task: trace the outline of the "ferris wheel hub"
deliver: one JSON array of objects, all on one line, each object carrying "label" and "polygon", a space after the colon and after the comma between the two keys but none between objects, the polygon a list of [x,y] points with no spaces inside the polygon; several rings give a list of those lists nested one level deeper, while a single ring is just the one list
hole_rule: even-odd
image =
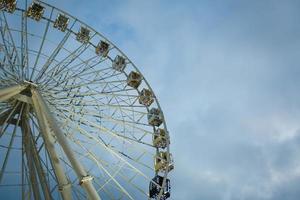
[{"label": "ferris wheel hub", "polygon": [[31,81],[24,80],[24,84],[28,86],[29,87],[36,88],[39,86]]}]

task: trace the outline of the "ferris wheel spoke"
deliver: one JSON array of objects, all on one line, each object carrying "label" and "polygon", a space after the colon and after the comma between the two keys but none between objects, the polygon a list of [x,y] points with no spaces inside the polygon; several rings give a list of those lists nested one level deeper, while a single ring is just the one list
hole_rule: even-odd
[{"label": "ferris wheel spoke", "polygon": [[[100,190],[98,190],[99,193],[103,191],[107,196],[109,199],[113,200],[115,199],[114,194],[114,193],[108,190],[110,188],[103,188]],[[97,186],[101,187],[101,184],[98,184],[97,180],[98,181],[99,181],[100,183],[101,179],[97,177],[96,176],[96,180]],[[114,184],[108,184],[112,186],[112,187],[116,187],[116,189],[120,191],[121,192],[122,192],[118,187],[113,185]]]},{"label": "ferris wheel spoke", "polygon": [[[83,76],[82,73],[90,69],[92,69],[96,66],[100,64],[102,62],[106,60],[99,60],[99,61],[92,65],[86,64],[85,65],[83,68],[84,69],[75,69],[72,67],[65,71],[63,72],[66,74],[60,73],[57,81],[55,78],[59,75],[58,74],[51,77],[47,83],[46,87],[52,84],[55,84],[55,87],[61,85],[62,85],[72,80],[78,79],[79,78],[83,80],[85,79],[81,78]],[[79,73],[78,70],[81,70]],[[70,75],[69,72],[72,72]],[[61,78],[64,77],[63,79]],[[108,69],[107,67],[106,69]]]},{"label": "ferris wheel spoke", "polygon": [[[83,117],[81,116],[80,115],[81,119],[80,118],[79,123],[85,124],[98,129],[101,131],[104,131],[108,133],[108,134],[113,136],[113,137],[118,139],[129,144],[133,144],[130,141],[130,140],[136,142],[140,144],[143,144],[143,142],[135,140],[134,138],[130,138],[123,135],[121,135],[115,132],[104,127],[94,123],[87,120],[82,121]],[[119,153],[128,158],[129,157],[125,154],[122,154],[120,151]],[[101,138],[102,137],[99,137],[103,143],[107,145]],[[152,145],[145,143],[146,144],[152,147],[153,147]],[[145,152],[145,149],[142,149],[143,152]]]},{"label": "ferris wheel spoke", "polygon": [[3,64],[0,64],[0,69],[2,69],[1,74],[0,76],[2,85],[5,86],[3,85],[16,84],[17,82],[17,77],[12,73],[14,73],[14,69],[13,68],[11,72],[6,70],[5,68],[5,64],[1,63]]},{"label": "ferris wheel spoke", "polygon": [[[106,128],[102,127],[101,126],[101,130],[106,130],[104,131],[111,133],[109,134],[113,134],[117,137],[122,138],[122,140],[134,142],[138,144],[141,144],[146,145],[150,147],[151,147],[155,148],[154,147],[153,145],[142,141],[137,139],[134,137],[130,137],[120,134],[117,133]],[[100,129],[100,127],[97,128]]]},{"label": "ferris wheel spoke", "polygon": [[103,139],[102,140],[100,136],[98,136],[103,143],[109,148],[112,149],[120,155],[127,159],[132,161],[138,164],[151,170],[153,170],[153,168],[139,161],[141,157],[142,158],[145,155],[147,151],[144,150],[138,157],[139,158],[134,158],[121,151],[117,149],[111,145],[105,143]]},{"label": "ferris wheel spoke", "polygon": [[[100,113],[94,110],[96,109],[113,108],[118,109],[118,107],[114,105],[98,103],[94,102],[89,102],[83,101],[81,98],[81,102],[73,102],[73,104],[71,98],[70,100],[66,99],[69,102],[63,103],[52,103],[50,98],[49,104],[57,108],[59,111],[68,112],[73,115],[76,114],[69,109],[66,109],[70,106],[74,107],[73,108],[73,109],[78,108],[82,109],[80,114],[106,119],[110,121],[119,123],[124,124],[129,124],[130,127],[136,127],[132,124],[142,125],[143,126],[146,124],[142,123],[139,123],[142,117],[143,117],[147,114],[142,112],[137,112],[126,109],[128,107],[120,105],[119,109],[122,110],[123,118],[125,117],[131,121],[115,118],[113,113],[111,116],[109,116],[103,113],[101,115]],[[137,119],[135,120],[129,115],[125,112],[133,112]],[[144,130],[147,132],[144,128],[140,130]],[[152,134],[152,131],[148,133]],[[151,127],[148,124],[147,125],[147,126]],[[62,101],[65,99],[61,99]]]},{"label": "ferris wheel spoke", "polygon": [[[29,65],[28,42],[27,24],[27,16],[26,12],[22,12],[21,17],[22,15],[21,22],[22,22],[21,29],[21,62],[22,76],[23,80],[26,79],[26,76],[29,76]],[[27,8],[27,0],[25,0],[25,5]]]},{"label": "ferris wheel spoke", "polygon": [[123,94],[115,93],[117,94],[111,93],[105,93],[105,94],[97,92],[97,91],[92,89],[89,91],[84,92],[80,92],[80,94],[77,93],[79,92],[70,91],[69,93],[69,97],[67,98],[64,96],[53,96],[58,94],[62,91],[58,89],[53,89],[53,92],[51,92],[45,89],[41,91],[48,93],[44,96],[50,97],[48,98],[55,100],[53,99],[60,100],[70,100],[70,98],[76,98],[89,96],[90,97],[95,96],[99,96],[99,98],[103,98],[103,96],[108,97],[106,96],[121,97],[126,97],[136,99],[140,96],[139,95],[129,94]]},{"label": "ferris wheel spoke", "polygon": [[[85,63],[85,61],[78,57],[76,58],[82,62],[72,67],[70,67],[65,71],[63,71],[67,73],[66,74],[63,74],[65,73],[59,73],[52,68],[48,71],[50,72],[44,75],[48,77],[46,78],[39,83],[43,83],[43,85],[49,85],[53,84],[58,82],[59,81],[55,81],[57,79],[55,79],[57,76],[60,81],[61,77],[66,76],[66,75],[67,74],[71,72],[75,73],[79,73],[77,71],[73,70],[73,67],[76,67],[82,64],[83,63]],[[64,48],[62,48],[70,54],[68,55],[72,54],[72,52]],[[60,64],[61,62],[62,61],[58,62],[57,60],[57,64],[56,66]],[[68,77],[68,79],[71,79],[71,77]],[[99,62],[100,63],[103,61]],[[93,66],[88,66],[91,67]]]},{"label": "ferris wheel spoke", "polygon": [[148,197],[148,194],[140,187],[136,184],[135,184],[132,182],[134,178],[138,175],[138,173],[134,173],[136,174],[131,178],[130,179],[123,174],[121,173],[118,175],[123,178],[128,183],[136,189],[143,194]]},{"label": "ferris wheel spoke", "polygon": [[[92,160],[90,161],[95,161],[89,157],[91,157],[90,154],[92,152],[86,152],[88,153],[84,154],[78,151],[75,152],[83,158],[88,159]],[[78,144],[82,146],[78,139],[76,139],[72,137],[71,139],[70,137],[71,141],[75,144]],[[99,183],[95,181],[93,182],[99,187],[101,187],[101,183],[99,186]],[[114,199],[116,198],[113,198],[113,195],[110,195],[110,199]],[[77,179],[76,179],[71,183],[73,183],[72,185],[74,184]],[[103,191],[106,191],[104,192],[108,193],[108,190],[107,192],[104,188]],[[97,160],[102,163],[103,161],[101,160]],[[94,181],[97,177],[94,176]],[[97,189],[97,191],[98,193],[100,189]],[[80,194],[84,197],[85,197],[82,193]],[[121,189],[120,191],[122,191]]]},{"label": "ferris wheel spoke", "polygon": [[[113,193],[109,191],[105,188],[102,188],[102,190],[98,190],[98,192],[99,192],[103,191],[107,196],[109,199],[114,200],[114,198]],[[100,188],[100,183],[99,185],[97,181],[95,181],[98,187],[99,186]],[[99,181],[98,178],[99,177],[94,178]]]},{"label": "ferris wheel spoke", "polygon": [[[67,56],[56,65],[51,68],[47,74],[51,74],[51,72],[54,74],[50,75],[50,77],[54,76],[61,72],[61,71],[65,69],[75,60],[84,52],[87,50],[90,45],[91,44],[85,44],[83,43],[76,49]],[[46,68],[45,72],[46,72],[51,63],[49,63]],[[43,78],[40,76],[36,81],[38,82],[40,78]],[[58,53],[57,51],[57,53],[56,56]],[[67,64],[62,64],[65,63]],[[64,46],[64,43],[63,44]]]},{"label": "ferris wheel spoke", "polygon": [[[44,45],[44,43],[46,40],[46,38],[48,31],[50,23],[50,20],[49,20],[46,25],[43,36],[42,41],[40,45],[38,53],[35,60],[33,68],[31,73],[30,78],[29,80],[31,81],[34,75],[37,65],[40,56]],[[53,15],[54,8],[51,9],[50,19],[52,18],[52,13]]]},{"label": "ferris wheel spoke", "polygon": [[[46,62],[39,73],[38,73],[36,78],[35,80],[36,82],[40,79],[51,64],[60,51],[63,47],[65,43],[68,39],[70,37],[71,33],[72,32],[68,31],[60,42],[54,50],[50,56],[47,60]],[[75,20],[72,25],[71,28],[75,25],[76,21],[77,20]]]},{"label": "ferris wheel spoke", "polygon": [[[87,113],[81,113],[83,114],[79,114],[79,118],[80,122],[82,122],[87,123],[87,124],[103,131],[103,130],[111,134],[116,136],[125,141],[128,142],[126,137],[122,135],[112,131],[107,128],[104,127],[99,125],[99,123],[92,122],[83,117]],[[143,132],[144,133],[152,135],[153,133],[144,129],[140,128],[130,125],[126,124],[125,122],[121,120],[117,120],[112,118],[108,116],[107,116],[103,118],[110,120],[115,123],[117,123],[123,125],[127,125],[131,128],[135,128]],[[78,115],[77,113],[70,111],[62,108],[57,110],[62,113],[63,113],[67,112],[73,115]],[[144,143],[141,141],[134,138],[129,139],[131,140],[138,143]],[[89,116],[100,117],[104,117],[96,113],[94,113]],[[143,144],[153,147],[153,145],[146,143]],[[61,116],[66,118],[68,117],[66,116]]]},{"label": "ferris wheel spoke", "polygon": [[[2,68],[2,72],[5,77],[11,79],[10,81],[17,82],[19,74],[19,68],[17,67],[16,60],[13,54],[9,55],[9,48],[6,48],[6,43],[4,40],[4,52],[6,54],[2,57],[4,57],[1,63],[0,68]],[[2,33],[1,34],[2,36]]]},{"label": "ferris wheel spoke", "polygon": [[[122,73],[118,73],[114,72],[113,73],[108,75],[109,76],[103,76],[99,79],[98,80],[108,80],[115,77],[117,77]],[[104,90],[108,87],[109,87],[109,85],[108,81],[106,81],[106,83],[103,87],[101,91],[101,93],[106,93],[107,91]],[[124,88],[121,88],[120,91],[124,91]],[[116,91],[109,91],[109,92],[113,92],[113,93]]]},{"label": "ferris wheel spoke", "polygon": [[[3,38],[3,43],[4,47],[5,57],[6,57],[8,62],[10,66],[11,72],[8,71],[4,69],[4,65],[1,66],[2,69],[11,76],[14,81],[18,82],[19,77],[14,74],[13,75],[14,71],[17,71],[18,72],[20,77],[21,77],[19,68],[15,69],[15,64],[11,59],[12,56],[13,58],[13,55],[9,55],[8,48],[8,47],[5,40]],[[1,28],[0,30],[2,38],[4,37],[4,34]]]},{"label": "ferris wheel spoke", "polygon": [[[124,111],[124,105],[130,107],[130,111],[128,112],[134,112],[136,106],[141,108],[141,106],[134,105],[138,98],[134,98],[133,102],[127,95],[126,100],[124,99],[120,96],[111,96],[108,102],[110,104],[114,106],[115,105],[119,105],[119,107],[117,107],[119,111],[122,115],[123,120],[126,117],[132,121],[136,121],[134,122],[139,123],[140,120],[134,120],[132,116],[130,116],[125,112]],[[114,91],[114,88],[119,88],[115,86],[111,87],[111,86],[107,84],[107,87],[108,85],[110,91]],[[112,117],[113,117],[116,111],[115,109],[115,111],[112,115]],[[113,99],[116,103],[112,103]],[[143,116],[143,115],[139,118],[141,119]],[[124,89],[127,87],[125,86],[123,89]],[[127,94],[129,93],[127,92],[126,92]],[[97,97],[93,98],[96,99],[96,98]],[[104,89],[103,87],[103,89],[102,92]],[[129,99],[129,103],[128,101]],[[126,107],[125,109],[127,109]]]},{"label": "ferris wheel spoke", "polygon": [[4,161],[3,161],[0,173],[0,184],[1,184],[5,170],[7,165],[8,159],[9,156],[11,151],[12,145],[13,144],[17,129],[17,128],[19,125],[21,117],[22,111],[23,113],[24,104],[22,104],[20,109],[20,113],[17,120],[13,130],[13,133],[9,142],[9,145],[7,151],[5,155]]},{"label": "ferris wheel spoke", "polygon": [[[103,84],[107,84],[112,83],[110,84],[117,83],[122,84],[126,83],[126,80],[117,80],[105,82],[102,81],[104,80],[91,80],[90,82],[86,82],[74,85],[66,85],[64,86],[64,90],[70,90],[84,87],[88,86],[92,84],[103,85]],[[69,81],[71,80],[66,79]],[[61,84],[60,82],[59,84]]]},{"label": "ferris wheel spoke", "polygon": [[122,161],[126,163],[126,165],[127,165],[131,168],[149,181],[156,185],[160,188],[162,187],[156,183],[151,180],[153,179],[150,178],[141,171],[135,167],[131,164],[117,152],[115,150],[108,147],[98,138],[94,136],[85,130],[81,128],[77,125],[74,124],[71,120],[67,119],[73,126],[72,127],[73,129],[78,131],[84,136],[88,139],[91,139],[101,146],[110,153],[118,158]]},{"label": "ferris wheel spoke", "polygon": [[[40,53],[34,50],[30,49],[28,49],[29,53],[33,55],[36,55],[36,57],[39,53],[39,57],[43,56],[45,58],[49,57],[48,56],[42,53]],[[14,74],[13,74],[15,70],[14,69],[10,70],[13,72],[8,72],[8,74],[14,78],[15,78]],[[1,65],[1,67],[3,70],[3,72],[7,72],[6,71],[4,68],[4,67],[9,64],[7,64],[4,62],[5,63]],[[14,66],[21,66],[21,65],[16,63],[16,59],[13,59],[13,62]],[[32,72],[35,71],[39,72],[41,70],[35,69],[33,70],[32,68]],[[53,62],[58,62],[58,61],[54,59]],[[6,54],[3,60],[5,61]],[[22,48],[18,47],[16,48],[20,49]],[[5,48],[4,50],[6,50]],[[18,67],[17,69],[19,69]]]},{"label": "ferris wheel spoke", "polygon": [[[53,104],[61,106],[71,106],[71,105],[78,108],[83,107],[90,108],[108,108],[117,109],[120,111],[124,112],[123,114],[125,114],[130,120],[134,121],[134,119],[130,116],[127,114],[125,112],[133,112],[137,114],[137,116],[136,117],[140,116],[138,114],[140,114],[143,118],[147,113],[132,109],[131,111],[129,108],[144,109],[145,107],[146,106],[137,105],[133,103],[128,102],[124,99],[119,100],[121,101],[112,102],[106,97],[108,96],[103,96],[99,98],[97,98],[94,96],[85,95],[79,94],[81,95],[72,94],[74,95],[68,94],[68,96],[66,97],[50,95],[47,96],[49,100],[50,104]],[[117,96],[119,95],[113,96],[112,94],[110,98],[112,98]],[[134,101],[136,101],[136,97],[133,97]],[[61,102],[55,102],[55,100],[59,100]],[[75,100],[80,100],[80,102],[76,102]],[[87,100],[87,98],[88,97],[91,99]],[[81,93],[78,90],[77,93]],[[136,121],[134,122],[138,122],[140,121]]]},{"label": "ferris wheel spoke", "polygon": [[0,81],[0,84],[4,86],[8,85],[12,85],[17,83],[18,82],[10,81],[12,80],[8,79],[8,76],[5,76],[5,78],[0,75],[0,79],[3,81]]},{"label": "ferris wheel spoke", "polygon": [[[113,171],[113,175],[112,173],[110,177],[109,175],[109,179],[106,180],[104,184],[100,187],[99,188],[97,191],[100,192],[98,191],[104,190],[105,186],[106,186],[112,181],[114,182],[113,178],[114,178],[119,175],[120,172],[125,164],[124,162],[120,167],[119,165],[119,169],[117,169],[114,173]],[[120,188],[119,188],[121,192],[127,196],[128,191],[127,193],[123,192],[124,191]],[[95,158],[96,156],[94,155],[90,155]],[[102,167],[105,167],[102,165],[101,163]]]},{"label": "ferris wheel spoke", "polygon": [[[88,45],[84,44],[81,44],[77,49],[72,52],[58,63],[58,64],[51,68],[47,74],[51,74],[50,77],[53,77],[57,75],[62,72],[62,70],[66,69],[71,63],[87,49],[88,49]],[[51,73],[52,71],[52,75]],[[48,85],[48,82],[47,83]]]},{"label": "ferris wheel spoke", "polygon": [[[99,81],[104,81],[106,79],[112,78],[120,75],[122,73],[115,73],[115,71],[110,68],[105,68],[110,70],[108,72],[104,72],[100,79],[96,80]],[[76,77],[67,78],[69,71],[68,71],[64,78],[63,84],[64,82],[66,86],[66,84],[70,81],[72,80],[75,81],[76,79],[80,79],[76,81],[82,81],[84,82],[89,81],[90,83],[90,84],[95,82],[95,79],[92,80],[88,79],[81,78],[80,76]],[[53,80],[57,84],[53,86],[49,88],[49,87],[46,89],[50,90],[54,89],[54,88],[59,86],[59,85],[63,83],[60,83],[54,79],[50,79],[48,80]],[[71,89],[79,88],[82,86],[77,86],[76,84],[72,87],[68,89]],[[100,71],[95,75],[98,76]],[[108,75],[109,76],[104,76],[104,75]],[[105,87],[106,86],[102,87],[105,88]]]},{"label": "ferris wheel spoke", "polygon": [[[82,123],[87,124],[94,127],[94,126],[98,129],[102,131],[104,131],[110,134],[111,134],[119,139],[124,141],[127,142],[131,141],[140,144],[146,145],[150,147],[154,147],[153,145],[142,141],[143,138],[148,134],[153,134],[151,133],[146,132],[144,131],[146,130],[142,129],[143,134],[140,135],[143,135],[139,137],[139,139],[137,138],[133,135],[130,136],[132,137],[125,136],[114,131],[104,127],[103,125],[99,125],[99,123],[95,123],[88,121],[84,121],[81,119],[79,119],[78,123]],[[81,115],[80,117],[82,117]]]},{"label": "ferris wheel spoke", "polygon": [[[4,12],[2,11],[1,11],[3,19],[5,25],[4,26],[5,30],[3,32],[3,25],[1,25],[1,34],[3,42],[3,44],[5,47],[6,53],[6,55],[10,60],[13,56],[14,52],[15,54],[15,56],[18,63],[22,63],[20,61],[20,57],[19,57],[16,45],[14,40],[9,26]],[[8,52],[8,47],[6,43],[5,35],[6,29],[8,34],[7,38],[9,39],[9,43],[11,43],[12,50],[11,54],[12,52],[11,57]],[[20,68],[16,68],[20,76],[21,74]],[[14,67],[12,64],[11,68],[13,69]],[[9,63],[11,63],[11,62],[9,59]]]},{"label": "ferris wheel spoke", "polygon": [[[77,74],[83,73],[84,71],[92,68],[98,64],[102,63],[101,62],[105,61],[105,59],[99,59],[99,56],[95,55],[97,56],[93,56],[85,60],[80,60],[81,62],[77,64],[68,66],[63,68],[60,69],[62,70],[58,70],[55,72],[53,77],[57,76],[59,74],[69,72],[70,72],[74,73],[69,76],[74,76]],[[88,50],[89,45],[82,44],[78,49],[78,50],[80,54],[74,54],[76,53],[75,51],[71,53],[70,54],[69,56],[73,54],[73,55],[80,56],[87,48]],[[93,61],[95,63],[91,64],[88,63]],[[78,72],[80,69],[81,67],[83,71]],[[84,49],[80,51],[79,51],[83,46],[84,48]],[[96,60],[94,61],[92,60]]]},{"label": "ferris wheel spoke", "polygon": [[[121,72],[117,72],[111,68],[110,67],[108,71],[101,71],[102,73],[101,75],[99,72],[95,74],[94,78],[95,77],[93,80],[95,81],[95,80],[99,81],[103,81],[108,82],[104,80],[109,80],[109,79],[117,77],[121,75],[122,74]],[[88,80],[89,79],[84,79],[82,78],[80,79],[84,81]]]},{"label": "ferris wheel spoke", "polygon": [[[101,56],[99,59],[99,56],[94,56],[88,59],[89,60],[84,61],[81,63],[77,65],[69,67],[71,68],[69,69],[73,69],[73,74],[71,74],[69,78],[74,77],[76,78],[82,76],[82,74],[89,70],[93,69],[97,66],[103,62],[104,62],[108,59],[106,58],[103,59]],[[96,60],[94,61],[92,60],[96,58]],[[90,64],[89,63],[89,62],[94,62]],[[76,68],[77,66],[78,68],[78,69]],[[93,71],[94,73],[94,70]],[[80,72],[77,72],[78,71]]]},{"label": "ferris wheel spoke", "polygon": [[72,70],[68,70],[64,73],[60,73],[56,75],[53,75],[53,72],[49,78],[45,83],[45,84],[41,89],[47,88],[48,89],[53,89],[57,87],[63,87],[63,86],[68,84],[71,81],[75,82],[75,79],[71,78],[71,76],[70,74]]},{"label": "ferris wheel spoke", "polygon": [[[10,121],[12,117],[18,107],[19,107],[20,103],[21,102],[17,102],[15,106],[11,110],[7,112],[2,115],[0,121],[1,119],[0,123],[1,121],[0,138],[1,138],[7,129],[9,125],[9,119]],[[6,124],[5,126],[3,125]]]},{"label": "ferris wheel spoke", "polygon": [[75,79],[79,77],[85,77],[89,75],[97,75],[108,70],[111,71],[112,71],[112,69],[110,65],[109,67],[105,67],[100,69],[94,69],[93,71],[89,72],[82,73],[82,72],[76,76],[74,74],[71,78],[70,76],[70,79],[76,78]]},{"label": "ferris wheel spoke", "polygon": [[[132,180],[139,174],[135,172],[135,175],[131,178],[126,177],[121,171],[121,169],[118,173],[118,176],[124,180],[134,188],[140,192],[141,193],[148,197],[148,194],[141,188],[137,185],[132,182]],[[105,187],[107,184],[108,186],[110,182],[108,181],[111,179],[107,179],[105,184],[101,186],[98,190],[101,191],[99,190],[104,190],[105,192]],[[111,199],[114,199],[112,196]],[[122,166],[123,168],[123,165]]]},{"label": "ferris wheel spoke", "polygon": [[[47,86],[42,88],[45,93],[45,91],[47,92],[53,90],[51,91],[56,91],[57,93],[62,92],[69,91],[71,93],[72,90],[75,89],[80,89],[85,86],[85,87],[91,91],[94,91],[99,93],[99,91],[96,91],[96,90],[89,87],[90,84],[96,84],[96,81],[96,80],[91,80],[93,81],[91,81],[87,83],[81,84],[83,85],[74,84],[74,86],[69,86],[67,89],[66,87],[57,85],[50,87]],[[135,90],[130,88],[126,89],[122,89],[118,88],[119,89],[115,91],[111,91],[107,94],[122,92],[134,91]],[[105,87],[104,85],[103,90],[108,84],[108,82],[101,82],[99,81],[103,81],[103,79],[99,80],[97,80],[98,81],[101,83],[105,83]],[[104,95],[108,92],[100,92],[99,96],[100,95],[102,94]],[[120,82],[120,80],[118,81],[113,81],[112,83],[116,82]],[[115,75],[110,75],[110,77],[117,76]],[[75,80],[72,81],[75,82]],[[54,92],[49,92],[52,93]]]},{"label": "ferris wheel spoke", "polygon": [[121,190],[125,195],[126,193],[126,196],[133,200],[133,198],[119,182],[115,179],[113,175],[109,173],[107,169],[100,163],[102,162],[99,162],[96,156],[86,148],[82,145],[79,143],[77,143],[79,146],[87,152],[88,152],[88,156],[94,161],[99,168],[100,169],[104,171],[110,178]]}]

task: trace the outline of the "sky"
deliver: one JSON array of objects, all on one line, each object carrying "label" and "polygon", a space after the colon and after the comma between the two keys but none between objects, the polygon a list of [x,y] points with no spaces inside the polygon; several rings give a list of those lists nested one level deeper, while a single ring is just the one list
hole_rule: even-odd
[{"label": "sky", "polygon": [[172,200],[295,200],[300,198],[300,122],[300,78],[300,47],[299,1],[259,0],[246,1],[230,0],[188,0],[184,1],[174,0],[134,0],[91,0],[87,1],[71,0],[47,0],[48,3],[64,10],[95,28],[121,49],[138,67],[153,89],[162,107],[171,137],[171,151],[174,157],[175,169],[171,174]]}]

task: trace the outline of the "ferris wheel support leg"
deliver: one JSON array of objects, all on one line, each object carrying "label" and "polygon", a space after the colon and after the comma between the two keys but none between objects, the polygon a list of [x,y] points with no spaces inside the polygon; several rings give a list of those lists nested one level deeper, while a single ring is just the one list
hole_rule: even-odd
[{"label": "ferris wheel support leg", "polygon": [[[28,104],[25,108],[25,111],[22,116],[22,122],[21,129],[23,134],[24,140],[24,147],[27,159],[29,162],[31,159],[32,164],[30,165],[34,166],[41,184],[44,197],[45,200],[49,200],[53,199],[51,196],[51,194],[45,175],[43,171],[42,164],[39,158],[38,150],[36,148],[29,122],[29,108]],[[34,189],[39,187],[35,186],[38,184],[34,184],[36,185],[33,185],[33,191]],[[35,174],[35,170],[33,173]],[[36,199],[40,199],[42,198],[38,198]]]},{"label": "ferris wheel support leg", "polygon": [[33,106],[35,110],[36,114],[36,115],[41,132],[45,145],[46,148],[51,159],[51,163],[53,167],[58,183],[59,190],[61,194],[63,200],[70,200],[72,199],[71,190],[71,185],[60,163],[59,157],[56,152],[55,147],[55,142],[53,137],[50,132],[50,129],[48,125],[47,121],[44,116],[43,113],[40,108],[39,102],[35,96],[35,95],[32,96]]},{"label": "ferris wheel support leg", "polygon": [[34,164],[32,157],[32,151],[30,148],[28,139],[28,134],[30,134],[26,131],[28,130],[24,130],[24,126],[23,121],[21,127],[24,134],[25,134],[24,139],[24,147],[27,163],[28,170],[29,172],[30,182],[31,188],[33,192],[33,196],[35,200],[37,200],[41,199],[40,192],[38,185],[38,184],[35,167]]},{"label": "ferris wheel support leg", "polygon": [[38,105],[41,109],[41,111],[45,118],[47,120],[59,143],[70,162],[73,168],[76,173],[79,180],[80,180],[79,184],[84,188],[90,200],[101,200],[101,199],[97,192],[92,183],[93,177],[89,176],[84,168],[81,163],[77,160],[75,155],[70,147],[70,146],[65,136],[60,129],[57,124],[58,124],[53,116],[52,116],[50,111],[46,103],[43,99],[39,92],[35,89],[32,89],[32,97],[34,102],[38,103]]},{"label": "ferris wheel support leg", "polygon": [[27,87],[24,85],[15,85],[13,86],[12,86],[0,89],[0,102],[1,102],[5,101],[18,94]]}]

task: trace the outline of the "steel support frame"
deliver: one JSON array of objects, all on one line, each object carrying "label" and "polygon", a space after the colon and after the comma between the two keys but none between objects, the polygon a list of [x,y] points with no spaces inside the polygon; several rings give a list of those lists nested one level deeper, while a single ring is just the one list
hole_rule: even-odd
[{"label": "steel support frame", "polygon": [[29,144],[28,137],[29,131],[28,133],[26,129],[25,131],[23,127],[22,128],[22,132],[26,135],[22,137],[24,137],[24,152],[21,153],[25,153],[27,162],[27,165],[29,173],[31,189],[32,189],[33,193],[34,200],[36,200],[41,199],[39,186],[38,185],[37,175],[36,170],[32,157],[32,150],[29,148],[31,148]]},{"label": "steel support frame", "polygon": [[[38,121],[43,121],[43,125],[41,126],[47,126],[43,128],[47,130],[42,131],[42,132],[46,131],[50,137],[51,134],[49,133],[50,127],[51,129],[55,135],[58,142],[59,143],[73,168],[79,180],[79,184],[83,187],[87,194],[89,199],[92,200],[101,200],[101,199],[92,183],[93,177],[89,176],[88,174],[82,165],[76,158],[76,157],[69,144],[65,136],[57,124],[58,124],[56,120],[52,115],[46,103],[41,95],[37,89],[33,88],[31,90],[33,103],[34,107],[38,114],[37,115]],[[54,146],[51,147],[54,148]]]},{"label": "steel support frame", "polygon": [[[71,184],[68,179],[63,169],[58,155],[55,149],[55,140],[51,134],[53,132],[58,142],[62,148],[65,154],[69,160],[79,180],[79,184],[83,187],[87,194],[90,200],[101,200],[101,199],[92,183],[93,177],[89,176],[87,172],[82,165],[77,159],[68,142],[65,136],[57,124],[56,119],[52,115],[46,103],[36,87],[32,85],[31,88],[33,107],[35,111],[37,119],[44,142],[47,150],[51,159],[51,162],[57,178],[59,189],[64,200],[72,200],[71,188]],[[16,95],[29,86],[29,84],[21,84],[0,89],[0,102],[9,100]]]},{"label": "steel support frame", "polygon": [[[35,143],[30,126],[29,121],[29,105],[27,104],[24,109],[22,116],[21,130],[22,130],[24,141],[24,146],[27,162],[29,162],[28,166],[30,170],[31,169],[30,165],[32,165],[32,170],[33,168],[32,174],[30,174],[30,176],[35,175],[37,172],[41,187],[43,191],[44,197],[45,200],[49,200],[53,199],[46,179],[45,174],[43,170],[42,164],[39,158],[38,150],[36,148]],[[32,184],[32,187],[33,191],[40,187],[36,186],[37,181],[36,184]],[[34,198],[37,199],[41,199],[39,196],[38,198]],[[38,194],[41,192],[37,192]]]},{"label": "steel support frame", "polygon": [[0,89],[0,102],[3,102],[9,99],[18,94],[27,87],[25,86],[27,85],[16,85],[12,86]]},{"label": "steel support frame", "polygon": [[58,155],[55,149],[55,141],[52,135],[51,136],[50,128],[48,125],[47,121],[41,110],[40,105],[38,100],[33,96],[32,98],[33,102],[33,106],[36,114],[36,116],[44,142],[50,158],[51,158],[51,163],[55,173],[57,179],[59,190],[63,199],[66,200],[70,200],[72,199],[71,190],[71,185],[60,163],[60,160]]}]

